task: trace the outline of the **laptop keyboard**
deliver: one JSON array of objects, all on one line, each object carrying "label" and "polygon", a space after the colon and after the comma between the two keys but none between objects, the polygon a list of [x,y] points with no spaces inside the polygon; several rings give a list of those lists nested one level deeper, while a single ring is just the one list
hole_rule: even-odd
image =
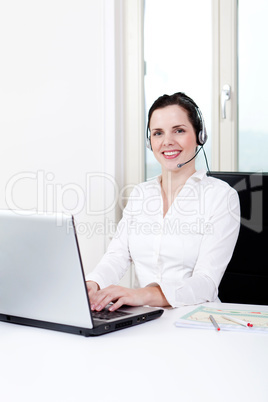
[{"label": "laptop keyboard", "polygon": [[107,309],[105,309],[101,311],[92,311],[92,315],[94,319],[109,320],[113,319],[118,318],[129,315],[128,313],[116,310],[117,311],[112,311],[112,312]]}]

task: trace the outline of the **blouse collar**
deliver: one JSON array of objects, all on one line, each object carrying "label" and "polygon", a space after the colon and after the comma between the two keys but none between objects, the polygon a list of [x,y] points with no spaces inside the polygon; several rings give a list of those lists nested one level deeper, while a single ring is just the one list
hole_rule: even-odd
[{"label": "blouse collar", "polygon": [[[206,178],[206,173],[207,173],[205,169],[201,169],[197,171],[187,179],[186,183],[190,182],[188,181],[193,181],[197,182],[203,180],[205,176]],[[158,175],[156,179],[159,185],[160,184],[161,186],[162,176],[162,175]]]}]

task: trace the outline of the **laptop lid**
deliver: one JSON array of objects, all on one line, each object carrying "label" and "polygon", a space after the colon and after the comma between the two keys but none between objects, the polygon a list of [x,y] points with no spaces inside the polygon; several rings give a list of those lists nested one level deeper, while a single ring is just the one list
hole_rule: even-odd
[{"label": "laptop lid", "polygon": [[12,211],[0,211],[0,313],[11,317],[22,317],[26,319],[76,326],[89,329],[93,327],[88,300],[79,253],[77,251],[75,234],[71,216],[61,214],[29,215],[25,213]]}]

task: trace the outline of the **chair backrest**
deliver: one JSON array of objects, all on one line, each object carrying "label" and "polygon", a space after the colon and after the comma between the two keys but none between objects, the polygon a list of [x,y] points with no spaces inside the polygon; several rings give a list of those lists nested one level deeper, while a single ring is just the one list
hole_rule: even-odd
[{"label": "chair backrest", "polygon": [[231,260],[227,268],[219,287],[219,297],[222,302],[240,303],[247,304],[259,304],[268,305],[268,266],[266,245],[268,249],[268,214],[267,210],[268,206],[268,173],[211,172],[210,175],[225,181],[230,185],[237,190],[240,199],[241,211],[241,223],[239,237]]}]

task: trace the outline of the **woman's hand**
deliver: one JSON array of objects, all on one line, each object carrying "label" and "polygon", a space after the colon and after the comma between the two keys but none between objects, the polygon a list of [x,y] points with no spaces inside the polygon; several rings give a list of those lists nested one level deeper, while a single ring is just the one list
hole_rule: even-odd
[{"label": "woman's hand", "polygon": [[89,299],[90,299],[90,303],[91,303],[93,298],[94,298],[94,296],[100,288],[98,284],[96,282],[92,281],[87,281],[86,283]]},{"label": "woman's hand", "polygon": [[116,310],[123,305],[138,306],[142,306],[147,304],[151,306],[167,306],[169,305],[161,290],[159,286],[151,286],[143,288],[136,289],[132,289],[119,286],[112,285],[107,287],[92,294],[91,305],[91,309],[94,310],[100,311],[113,301],[114,304],[108,310],[112,311]]}]

